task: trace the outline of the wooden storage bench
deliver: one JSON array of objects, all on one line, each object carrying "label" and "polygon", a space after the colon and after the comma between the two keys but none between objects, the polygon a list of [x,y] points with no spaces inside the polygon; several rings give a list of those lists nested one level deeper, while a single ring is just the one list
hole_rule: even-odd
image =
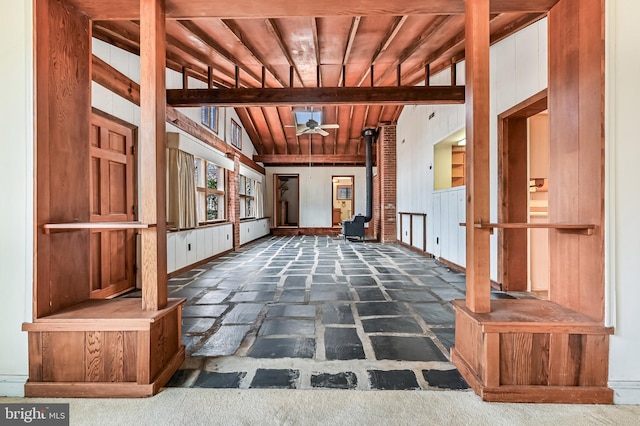
[{"label": "wooden storage bench", "polygon": [[455,300],[456,324],[455,345],[451,350],[452,361],[475,392],[486,401],[508,402],[585,403],[612,404],[613,400],[613,391],[607,387],[608,369],[608,340],[614,329],[602,325],[591,318],[549,301],[537,300],[495,300],[491,302],[491,313],[472,313],[466,306],[464,300]]},{"label": "wooden storage bench", "polygon": [[28,332],[30,365],[29,380],[25,386],[25,397],[141,397],[153,395],[168,381],[184,360],[185,349],[181,342],[181,310],[185,299],[170,299],[164,309],[153,311],[142,311],[140,299],[125,298],[108,300],[88,300],[49,316],[37,319],[32,323],[23,323],[23,330]]}]

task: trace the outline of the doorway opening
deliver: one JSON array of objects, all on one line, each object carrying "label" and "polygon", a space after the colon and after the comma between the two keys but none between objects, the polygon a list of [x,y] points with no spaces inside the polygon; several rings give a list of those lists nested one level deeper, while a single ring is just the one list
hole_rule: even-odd
[{"label": "doorway opening", "polygon": [[340,227],[342,222],[351,218],[354,213],[354,176],[332,176],[332,227]]},{"label": "doorway opening", "polygon": [[291,175],[274,175],[275,200],[274,207],[274,214],[276,227],[299,227],[299,175]]},{"label": "doorway opening", "polygon": [[[547,92],[544,90],[498,116],[498,172],[499,176],[498,203],[498,223],[548,223],[549,153],[549,132],[547,108]],[[498,273],[501,286],[503,291],[528,291],[537,293],[541,298],[547,298],[549,285],[549,229],[501,229],[498,235]]]}]

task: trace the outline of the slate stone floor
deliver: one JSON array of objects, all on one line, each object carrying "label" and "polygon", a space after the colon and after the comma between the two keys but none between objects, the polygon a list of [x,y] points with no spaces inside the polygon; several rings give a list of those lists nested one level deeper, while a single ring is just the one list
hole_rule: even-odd
[{"label": "slate stone floor", "polygon": [[[467,385],[449,359],[449,350],[454,340],[454,315],[450,300],[464,297],[465,276],[400,246],[346,241],[330,237],[268,237],[189,271],[169,281],[169,296],[187,298],[183,313],[183,340],[188,358],[166,386],[207,388],[382,389],[468,389]],[[497,292],[494,297],[510,297]]]}]

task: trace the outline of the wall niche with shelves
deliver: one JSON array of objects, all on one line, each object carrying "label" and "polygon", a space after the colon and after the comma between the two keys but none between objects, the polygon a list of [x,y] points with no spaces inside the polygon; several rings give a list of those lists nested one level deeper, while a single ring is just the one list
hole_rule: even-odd
[{"label": "wall niche with shelves", "polygon": [[466,163],[466,146],[451,146],[451,186],[453,187],[464,186],[466,183],[465,173]]}]

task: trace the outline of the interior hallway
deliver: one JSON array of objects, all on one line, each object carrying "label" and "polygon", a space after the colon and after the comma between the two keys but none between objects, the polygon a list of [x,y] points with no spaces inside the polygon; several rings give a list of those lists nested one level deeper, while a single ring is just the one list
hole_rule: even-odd
[{"label": "interior hallway", "polygon": [[[467,385],[449,361],[449,352],[454,336],[454,313],[448,301],[464,297],[465,276],[400,246],[346,241],[329,237],[270,237],[219,258],[170,280],[170,297],[188,298],[183,313],[183,342],[187,348],[187,359],[169,383],[169,387],[240,388],[289,388],[298,389],[321,388],[357,389],[468,389]],[[495,297],[510,297],[496,292]]]}]

